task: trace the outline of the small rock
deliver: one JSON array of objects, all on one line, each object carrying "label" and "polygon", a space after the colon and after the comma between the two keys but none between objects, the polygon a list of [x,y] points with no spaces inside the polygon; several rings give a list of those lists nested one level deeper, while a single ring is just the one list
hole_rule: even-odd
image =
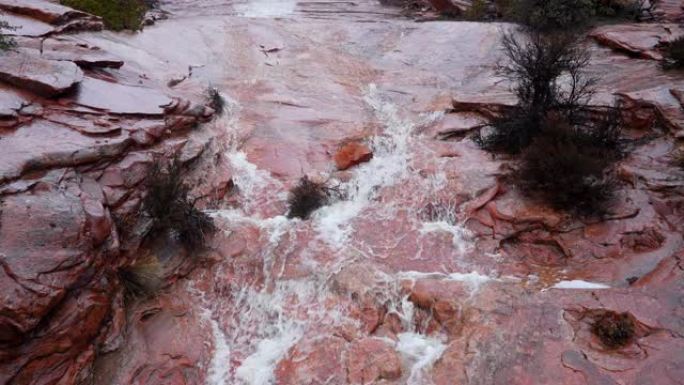
[{"label": "small rock", "polygon": [[340,170],[345,170],[361,163],[370,161],[373,156],[373,151],[366,145],[361,143],[353,142],[345,145],[338,150],[334,157],[335,163],[339,171]]}]

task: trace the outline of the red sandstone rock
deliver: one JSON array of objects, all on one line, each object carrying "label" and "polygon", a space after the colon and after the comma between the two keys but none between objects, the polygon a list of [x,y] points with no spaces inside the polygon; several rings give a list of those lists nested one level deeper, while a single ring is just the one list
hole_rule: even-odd
[{"label": "red sandstone rock", "polygon": [[0,0],[0,9],[5,11],[23,15],[52,24],[59,24],[74,19],[88,17],[92,18],[93,16],[83,12],[79,11],[73,9],[48,0]]},{"label": "red sandstone rock", "polygon": [[[678,192],[683,186],[681,172],[669,162],[674,140],[667,134],[640,145],[620,164],[624,181],[612,216],[585,223],[521,198],[499,175],[512,162],[483,153],[469,140],[438,142],[412,123],[425,121],[417,114],[446,110],[443,101],[455,89],[454,108],[490,117],[515,103],[506,86],[491,78],[498,51],[499,25],[476,23],[423,23],[400,29],[393,23],[351,23],[347,20],[384,21],[394,14],[372,8],[374,3],[301,3],[289,22],[228,16],[230,22],[217,25],[197,13],[233,14],[232,5],[165,1],[183,17],[163,23],[146,35],[108,37],[80,36],[90,46],[110,46],[129,63],[123,70],[98,71],[99,83],[78,99],[64,97],[57,103],[20,92],[0,100],[11,128],[0,130],[2,162],[0,232],[0,383],[205,384],[216,341],[258,343],[257,334],[277,318],[295,322],[307,331],[276,366],[275,381],[280,384],[406,383],[415,363],[399,358],[391,343],[403,331],[436,340],[447,349],[417,373],[427,382],[444,385],[474,382],[498,385],[561,384],[676,384],[684,371],[681,316],[683,210]],[[187,180],[200,197],[234,177],[239,191],[233,200],[213,202],[226,215],[216,220],[222,230],[210,258],[184,280],[150,302],[124,303],[116,281],[117,267],[126,265],[138,246],[108,217],[138,213],[142,181],[153,157],[179,154],[196,170]],[[282,184],[301,171],[326,172],[337,144],[392,131],[387,129],[409,128],[408,170],[396,181],[376,188],[360,215],[349,220],[349,233],[341,250],[328,244],[319,224],[282,222]],[[661,121],[678,134],[681,81],[677,75],[662,73],[654,61],[636,60],[597,47],[591,72],[601,76],[600,104],[620,93],[628,104],[629,128],[652,134],[650,123]],[[594,343],[587,324],[568,315],[579,308],[628,312],[649,329],[628,350],[607,351]],[[210,73],[234,100],[236,113],[197,130],[186,130],[211,115],[196,103],[205,85],[192,83]],[[187,70],[187,57],[232,59],[209,61],[167,97],[153,82]],[[603,282],[609,289],[548,289],[562,278]],[[237,145],[256,166],[245,171],[218,154],[234,151]],[[260,299],[282,298],[249,325],[255,292]],[[231,373],[254,348],[232,349],[231,358],[217,364]],[[492,277],[487,283],[473,285],[447,273],[474,271]],[[198,44],[208,32],[229,39],[220,47]],[[431,204],[457,216],[451,219],[438,209],[428,218],[416,215]],[[431,274],[412,283],[397,277],[411,271]],[[460,117],[476,114],[457,112],[445,122],[462,129]],[[265,59],[258,45],[285,47]],[[178,245],[170,244],[155,251],[161,256],[171,256]],[[460,238],[453,234],[464,220],[469,233]],[[223,334],[212,330],[211,320],[217,321]],[[445,220],[438,229],[429,227],[436,219]],[[263,179],[250,185],[251,172]],[[47,2],[25,1],[20,6]],[[167,107],[155,104],[169,98]],[[335,315],[320,321],[319,314]]]},{"label": "red sandstone rock", "polygon": [[372,384],[382,380],[398,380],[402,374],[402,365],[401,360],[397,352],[386,341],[376,338],[366,338],[352,344],[346,354],[347,358],[347,373],[348,371],[347,383],[352,384]]},{"label": "red sandstone rock", "polygon": [[73,62],[82,68],[119,68],[123,66],[123,61],[119,58],[95,46],[91,46],[86,43],[72,38],[62,37],[54,37],[46,39],[26,39],[19,41],[18,45],[22,51],[31,48],[36,49],[40,49],[40,56],[45,59],[53,60],[68,61]]},{"label": "red sandstone rock", "polygon": [[373,155],[372,150],[367,146],[360,143],[353,142],[345,145],[340,148],[335,155],[334,158],[335,163],[338,170],[345,170],[351,167],[370,160]]},{"label": "red sandstone rock", "polygon": [[279,362],[275,371],[277,385],[299,385],[305,383],[323,383],[327,382],[336,383],[346,383],[346,374],[343,365],[343,354],[345,343],[341,338],[333,337],[329,337],[312,341],[308,341],[297,344],[289,353],[287,358]]},{"label": "red sandstone rock", "polygon": [[171,99],[167,96],[158,90],[145,87],[134,86],[109,82],[89,77],[86,77],[82,83],[76,101],[78,104],[100,110],[105,110],[112,113],[119,114],[137,114],[155,117],[160,117],[163,115],[165,106],[171,105]]},{"label": "red sandstone rock", "polygon": [[67,92],[73,90],[75,86],[83,80],[83,73],[73,62],[53,61],[41,59],[32,56],[22,55],[10,55],[4,56],[0,63],[0,80],[8,83],[20,88],[25,89],[45,97],[54,97]]},{"label": "red sandstone rock", "polygon": [[617,50],[622,51],[630,55],[650,59],[661,60],[662,56],[655,48],[684,33],[684,29],[674,24],[643,24],[638,24],[613,25],[600,27],[592,31],[591,35],[600,43]]}]

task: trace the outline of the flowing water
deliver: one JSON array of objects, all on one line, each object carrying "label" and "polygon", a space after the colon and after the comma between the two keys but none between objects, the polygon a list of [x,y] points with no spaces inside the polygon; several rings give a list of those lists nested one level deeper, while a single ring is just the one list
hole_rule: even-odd
[{"label": "flowing water", "polygon": [[[411,177],[412,150],[421,148],[416,136],[419,128],[441,118],[439,113],[401,118],[396,105],[383,100],[381,91],[371,83],[363,92],[368,111],[382,124],[382,129],[369,141],[374,154],[373,160],[355,168],[347,181],[338,183],[344,199],[316,211],[310,221],[286,218],[283,214],[270,217],[262,217],[262,206],[281,203],[288,197],[282,183],[250,162],[237,146],[228,144],[225,156],[234,174],[234,181],[241,193],[238,208],[210,212],[225,232],[239,232],[252,227],[259,231],[259,246],[256,254],[249,257],[263,261],[263,272],[258,282],[229,283],[229,291],[223,294],[229,301],[208,305],[205,299],[205,321],[209,322],[214,353],[209,371],[210,385],[239,384],[262,385],[274,383],[274,367],[301,338],[313,339],[325,336],[332,327],[359,323],[346,313],[345,305],[330,305],[332,294],[331,278],[348,264],[364,260],[364,239],[355,237],[355,223],[362,218],[391,218],[400,207],[401,201],[380,198],[384,191]],[[427,378],[422,375],[440,356],[446,346],[438,337],[429,337],[414,330],[413,305],[399,289],[398,282],[430,273],[408,272],[378,275],[378,283],[381,293],[390,303],[389,310],[397,314],[410,331],[400,334],[397,342],[389,341],[404,358],[408,369],[407,384],[424,384]],[[436,232],[448,234],[455,258],[468,247],[467,234],[459,223],[453,207],[442,207],[440,212],[423,221],[418,210],[412,210],[414,231],[420,235]],[[292,251],[292,243],[298,236],[308,239],[305,250],[300,250],[297,263],[311,267],[310,275],[293,278],[283,276],[286,262],[280,259]],[[446,279],[467,281],[475,288],[489,279],[476,273],[432,273]],[[215,125],[233,133],[240,109],[234,107]],[[391,228],[379,228],[379,237],[389,239],[396,236]],[[332,256],[323,262],[314,257],[319,252]],[[230,260],[216,270],[230,267]],[[219,272],[213,279],[223,278]]]},{"label": "flowing water", "polygon": [[[209,268],[195,273],[188,285],[205,328],[211,356],[206,365],[207,385],[275,385],[279,363],[286,358],[302,363],[308,354],[350,330],[368,333],[357,311],[366,298],[400,322],[401,331],[392,337],[376,336],[397,352],[402,360],[402,377],[397,382],[412,385],[432,384],[429,372],[448,348],[447,335],[426,331],[426,323],[406,289],[420,281],[432,281],[466,290],[458,300],[465,304],[478,301],[478,293],[488,285],[518,285],[537,280],[536,276],[515,276],[500,271],[501,258],[497,253],[478,252],[465,223],[467,216],[466,203],[493,187],[499,165],[464,143],[441,143],[425,132],[441,122],[451,103],[444,103],[439,90],[488,90],[492,86],[491,65],[500,28],[482,23],[411,23],[373,2],[258,0],[233,2],[163,0],[162,5],[173,13],[171,19],[134,36],[97,35],[90,38],[113,52],[139,52],[139,65],[158,80],[188,79],[178,87],[215,86],[226,102],[226,113],[210,124],[218,145],[220,166],[230,170],[235,187],[235,201],[229,206],[209,211],[220,229],[219,242],[244,244],[238,256],[224,257]],[[307,221],[286,218],[288,191],[302,175],[311,175],[338,187],[342,198],[316,211]],[[374,152],[371,160],[339,173],[330,158],[339,145],[351,139],[364,141]],[[556,284],[561,289],[600,289],[608,286],[574,279]],[[454,35],[462,37],[460,49],[452,48]],[[168,38],[177,28],[184,29],[171,43]]]}]

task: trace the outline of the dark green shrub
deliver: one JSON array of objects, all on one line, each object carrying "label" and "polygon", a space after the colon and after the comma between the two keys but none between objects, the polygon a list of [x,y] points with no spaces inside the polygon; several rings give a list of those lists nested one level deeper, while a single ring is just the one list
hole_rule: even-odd
[{"label": "dark green shrub", "polygon": [[610,349],[616,349],[624,347],[632,343],[636,335],[636,323],[630,313],[618,313],[611,311],[607,311],[595,319],[592,325],[592,332],[597,336],[604,346]]},{"label": "dark green shrub", "polygon": [[560,30],[563,31],[573,30],[584,27],[589,23],[594,15],[594,9],[595,5],[593,0],[512,0],[499,2],[500,11],[504,19],[521,24],[533,30],[546,31]]},{"label": "dark green shrub", "polygon": [[535,114],[520,108],[516,107],[493,119],[489,124],[492,130],[485,134],[481,132],[475,136],[474,140],[480,147],[490,152],[499,153],[516,154],[529,145],[540,129],[539,117],[535,117]]},{"label": "dark green shrub", "polygon": [[654,17],[654,9],[657,3],[657,0],[594,0],[595,4],[595,12],[596,16],[603,18],[632,20],[637,21],[641,21],[645,19]]},{"label": "dark green shrub", "polygon": [[311,214],[317,209],[330,203],[331,199],[335,197],[339,197],[338,189],[329,187],[324,183],[319,183],[312,181],[305,176],[300,179],[298,183],[290,192],[288,199],[288,217],[293,218],[308,219]]},{"label": "dark green shrub", "polygon": [[619,141],[619,131],[612,129],[620,123],[601,123],[579,127],[571,124],[562,116],[546,119],[541,132],[523,152],[519,166],[513,174],[514,181],[525,195],[538,199],[557,209],[588,216],[604,214],[615,190],[616,182],[612,174],[612,164],[622,157],[622,148]]},{"label": "dark green shrub", "polygon": [[166,165],[156,161],[146,179],[147,194],[143,201],[143,210],[152,220],[152,227],[149,234],[153,236],[166,232],[170,232],[190,251],[201,249],[205,246],[208,237],[216,231],[213,221],[210,217],[195,207],[195,203],[191,201],[188,195],[189,189],[181,180],[181,162],[176,159]]},{"label": "dark green shrub", "polygon": [[16,45],[16,41],[12,37],[5,34],[3,30],[14,30],[17,28],[10,26],[6,21],[0,21],[0,51],[5,51],[13,49]]},{"label": "dark green shrub", "polygon": [[464,13],[464,19],[472,21],[480,21],[491,20],[495,19],[496,15],[492,15],[489,11],[490,9],[490,3],[486,0],[474,0],[471,5]]},{"label": "dark green shrub", "polygon": [[61,0],[61,4],[95,15],[102,17],[106,27],[116,31],[127,29],[132,30],[137,30],[141,29],[147,8],[145,1],[141,0]]},{"label": "dark green shrub", "polygon": [[664,64],[665,68],[669,69],[680,68],[684,68],[684,35],[671,41],[665,48],[664,60],[665,60]]}]

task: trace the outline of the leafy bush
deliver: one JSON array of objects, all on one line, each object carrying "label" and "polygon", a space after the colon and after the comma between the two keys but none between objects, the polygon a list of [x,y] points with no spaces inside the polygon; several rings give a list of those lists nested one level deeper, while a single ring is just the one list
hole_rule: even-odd
[{"label": "leafy bush", "polygon": [[634,340],[636,333],[636,323],[632,316],[628,313],[618,313],[611,311],[607,311],[595,319],[592,325],[592,332],[597,336],[604,346],[611,349],[615,349],[627,346]]},{"label": "leafy bush", "polygon": [[331,199],[339,194],[337,189],[329,187],[324,183],[319,183],[312,181],[305,176],[300,179],[298,183],[290,192],[288,200],[288,217],[293,218],[308,219],[311,214],[317,209],[330,203]]},{"label": "leafy bush", "polygon": [[158,162],[154,164],[146,180],[147,194],[143,201],[143,210],[152,220],[152,227],[149,234],[154,235],[170,231],[189,251],[203,248],[207,241],[207,237],[215,232],[216,228],[211,218],[195,207],[195,203],[190,201],[188,195],[189,189],[181,180],[181,163],[176,159],[165,166]]},{"label": "leafy bush", "polygon": [[[534,31],[529,33],[526,40],[522,41],[511,32],[504,34],[502,41],[503,51],[508,60],[505,64],[498,64],[498,74],[513,83],[512,89],[518,99],[518,105],[491,122],[492,133],[476,136],[477,143],[486,150],[494,152],[517,153],[524,149],[541,130],[541,126],[550,112],[564,115],[569,122],[574,123],[578,120],[578,115],[585,107],[592,94],[595,80],[584,76],[583,71],[589,60],[589,56],[585,48],[579,45],[575,37],[559,33],[549,34]],[[561,85],[561,76],[568,76],[566,86]]]},{"label": "leafy bush", "polygon": [[554,119],[547,119],[540,134],[523,153],[520,164],[514,173],[514,181],[526,195],[539,199],[557,209],[573,212],[582,215],[603,214],[614,193],[616,182],[611,172],[612,164],[623,156],[619,139],[619,123],[609,124],[603,121],[596,124],[589,124],[582,126],[574,126],[560,115]]},{"label": "leafy bush", "polygon": [[665,68],[684,68],[684,35],[675,39],[668,44],[665,49]]},{"label": "leafy bush", "polygon": [[144,0],[61,0],[61,4],[102,17],[107,28],[117,31],[126,29],[133,30],[140,30],[147,10],[147,6]]},{"label": "leafy bush", "polygon": [[5,30],[15,30],[16,28],[10,25],[6,22],[0,20],[0,51],[5,51],[10,50],[16,46],[16,41],[10,36],[9,36],[2,32]]}]

